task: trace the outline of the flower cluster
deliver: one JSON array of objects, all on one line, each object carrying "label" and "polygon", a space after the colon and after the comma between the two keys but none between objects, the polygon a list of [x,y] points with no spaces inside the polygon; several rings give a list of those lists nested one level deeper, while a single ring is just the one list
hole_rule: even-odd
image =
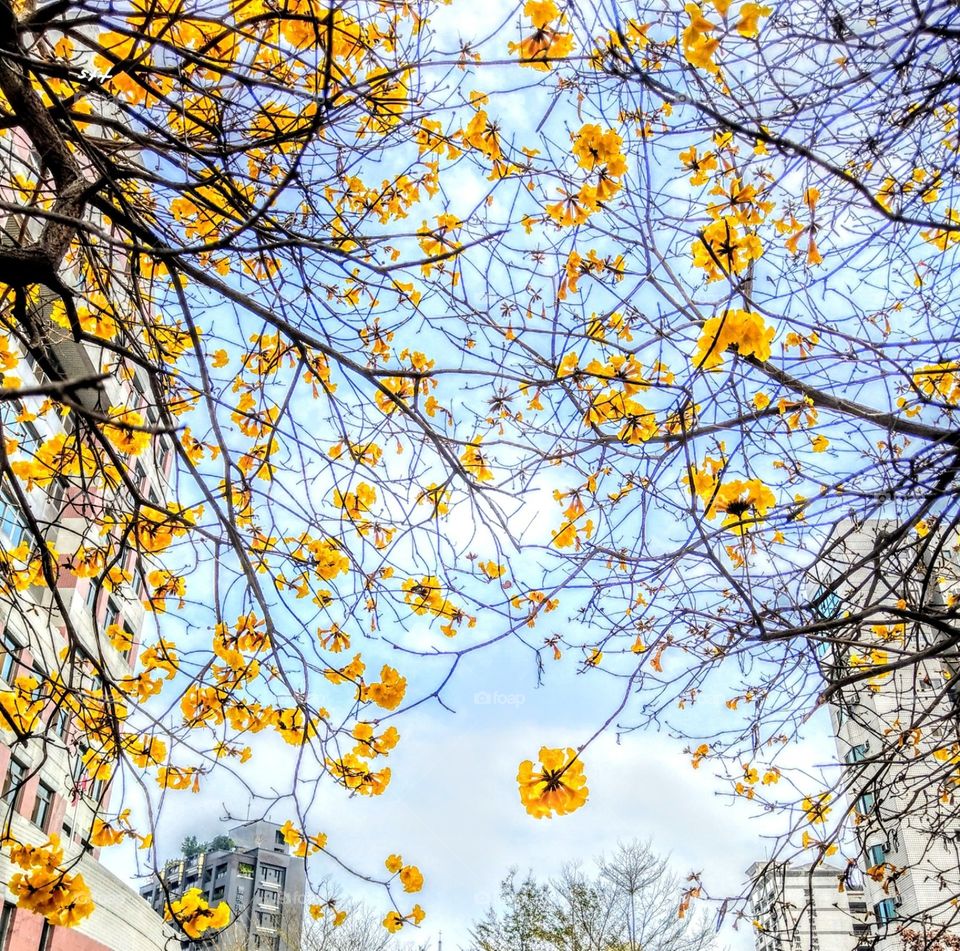
[{"label": "flower cluster", "polygon": [[540,767],[536,768],[531,760],[524,761],[520,764],[517,778],[521,802],[528,813],[538,819],[545,817],[552,818],[554,813],[558,815],[569,814],[584,805],[589,794],[582,763],[574,749],[552,749],[543,746],[539,752]]},{"label": "flower cluster", "polygon": [[724,516],[721,527],[737,535],[743,535],[762,521],[771,508],[776,505],[776,498],[771,489],[758,479],[721,481],[722,463],[708,457],[701,468],[691,467],[689,474],[690,489],[704,502],[706,518],[713,519],[719,514]]},{"label": "flower cluster", "polygon": [[45,846],[33,846],[8,839],[5,843],[9,851],[11,862],[24,871],[14,873],[9,882],[10,891],[17,897],[19,907],[43,916],[50,924],[68,927],[74,926],[91,914],[94,908],[90,893],[82,875],[69,873],[62,868],[64,853],[58,835],[51,835]]},{"label": "flower cluster", "polygon": [[423,875],[416,866],[404,864],[401,855],[391,854],[385,861],[385,867],[393,874],[398,876],[404,890],[409,893],[419,892],[423,885]]},{"label": "flower cluster", "polygon": [[382,923],[384,928],[391,933],[395,933],[401,930],[405,924],[410,923],[415,925],[419,925],[425,917],[425,913],[419,904],[415,904],[409,914],[405,916],[394,910],[389,912],[384,918]]},{"label": "flower cluster", "polygon": [[728,309],[722,315],[713,317],[705,321],[692,359],[695,366],[708,370],[720,367],[724,360],[724,352],[735,347],[740,356],[754,356],[757,360],[764,361],[770,359],[771,345],[776,331],[767,325],[760,314],[738,309]]},{"label": "flower cluster", "polygon": [[614,130],[601,128],[598,124],[587,123],[573,136],[572,153],[579,167],[591,174],[577,191],[568,190],[561,201],[544,206],[547,215],[560,226],[571,226],[580,224],[618,193],[622,186],[621,180],[627,170],[627,163],[622,151],[622,139]]},{"label": "flower cluster", "polygon": [[560,12],[554,0],[527,0],[524,6],[524,15],[531,20],[534,29],[533,33],[525,37],[519,43],[509,42],[508,47],[509,53],[519,53],[521,65],[542,71],[549,71],[551,60],[561,59],[569,55],[574,47],[573,35],[563,30],[567,17]]},{"label": "flower cluster", "polygon": [[215,909],[209,906],[200,888],[191,888],[180,898],[168,904],[164,916],[167,921],[175,921],[189,938],[197,939],[210,929],[222,929],[230,923],[231,913],[229,906],[226,902],[221,902]]}]

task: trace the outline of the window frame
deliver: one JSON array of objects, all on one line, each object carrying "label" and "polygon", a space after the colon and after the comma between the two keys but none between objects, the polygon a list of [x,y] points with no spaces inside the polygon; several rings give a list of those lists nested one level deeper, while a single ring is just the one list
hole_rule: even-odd
[{"label": "window frame", "polygon": [[865,815],[871,812],[875,809],[877,802],[876,793],[872,790],[865,790],[857,799],[856,804],[858,813]]},{"label": "window frame", "polygon": [[888,897],[873,905],[873,910],[878,924],[888,924],[898,917],[896,899],[892,897]]},{"label": "window frame", "polygon": [[[54,789],[45,782],[41,781],[38,785],[33,807],[31,814],[31,821],[35,825],[42,831],[46,832],[46,827],[52,815],[54,800],[56,793]],[[50,795],[46,799],[42,794],[44,791]],[[41,816],[41,805],[43,807]]]},{"label": "window frame", "polygon": [[886,847],[886,843],[876,843],[867,847],[866,852],[868,863],[868,867],[874,867],[885,864],[887,856]]},{"label": "window frame", "polygon": [[[25,781],[29,772],[29,766],[15,756],[11,756],[9,761],[0,796],[0,800],[7,804],[12,811],[17,812],[22,795]],[[22,771],[16,781],[12,780],[15,765]],[[8,798],[12,794],[12,798]]]},{"label": "window frame", "polygon": [[863,742],[852,746],[847,752],[844,757],[846,765],[855,765],[864,761],[869,754],[869,742]]},{"label": "window frame", "polygon": [[0,652],[4,656],[0,663],[0,679],[6,682],[8,686],[12,686],[14,681],[17,669],[20,664],[20,653],[24,649],[10,632],[9,628],[5,626],[0,633]]},{"label": "window frame", "polygon": [[[15,548],[29,535],[29,529],[24,520],[21,508],[5,489],[0,489],[0,534]],[[8,531],[6,527],[8,523],[16,527],[14,531]]]},{"label": "window frame", "polygon": [[15,903],[4,900],[2,909],[0,909],[0,951],[7,951],[14,928],[14,924],[16,915],[16,905]]}]

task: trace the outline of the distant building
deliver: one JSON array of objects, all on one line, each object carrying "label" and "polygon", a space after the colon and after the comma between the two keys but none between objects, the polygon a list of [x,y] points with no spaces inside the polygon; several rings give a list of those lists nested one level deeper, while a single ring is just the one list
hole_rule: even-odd
[{"label": "distant building", "polygon": [[203,851],[196,855],[167,862],[159,880],[140,888],[140,894],[158,913],[162,913],[167,901],[172,901],[193,888],[200,888],[209,904],[226,901],[232,912],[231,924],[215,939],[212,946],[226,951],[297,951],[303,923],[305,883],[304,859],[292,856],[278,824],[262,820],[233,827],[229,833],[235,848]]},{"label": "distant building", "polygon": [[816,867],[757,862],[747,871],[753,886],[751,901],[757,951],[868,951],[872,946],[872,925],[860,882],[851,882],[845,871],[825,863]]}]

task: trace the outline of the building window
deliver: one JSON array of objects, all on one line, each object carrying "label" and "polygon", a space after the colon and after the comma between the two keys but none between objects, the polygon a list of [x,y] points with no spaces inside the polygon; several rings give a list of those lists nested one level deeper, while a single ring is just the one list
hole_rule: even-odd
[{"label": "building window", "polygon": [[49,951],[52,942],[52,938],[54,927],[46,920],[44,920],[38,947],[38,951]]},{"label": "building window", "polygon": [[61,509],[62,503],[66,495],[69,484],[68,480],[59,477],[54,479],[49,488],[48,493],[48,498],[51,503],[57,510]]},{"label": "building window", "polygon": [[224,899],[225,890],[225,886],[218,886],[213,890],[212,897],[212,901],[218,901]]},{"label": "building window", "polygon": [[73,828],[69,821],[64,820],[62,827],[61,838],[67,842],[71,842],[73,838]]},{"label": "building window", "polygon": [[71,765],[71,775],[76,791],[89,798],[99,804],[106,788],[106,780],[100,779],[92,779],[88,774],[84,765],[84,757],[89,751],[89,747],[81,744]]},{"label": "building window", "polygon": [[8,631],[4,631],[0,637],[0,678],[8,684],[12,684],[15,671],[17,667],[20,648]]},{"label": "building window", "polygon": [[270,907],[279,907],[279,893],[277,890],[265,888],[257,888],[257,896],[258,902],[262,905]]},{"label": "building window", "polygon": [[65,707],[61,707],[55,711],[52,719],[54,730],[61,739],[66,739],[69,731],[71,719],[70,711]]},{"label": "building window", "polygon": [[15,911],[15,905],[9,902],[4,902],[0,915],[0,951],[5,951],[9,946],[13,927]]},{"label": "building window", "polygon": [[17,547],[24,539],[27,532],[21,512],[16,503],[4,492],[0,492],[0,531],[11,543],[10,547]]},{"label": "building window", "polygon": [[839,613],[841,605],[841,599],[835,592],[825,593],[826,589],[822,587],[819,588],[814,600],[815,604],[814,609],[817,615],[823,620],[830,620],[836,617]]},{"label": "building window", "polygon": [[254,874],[254,868],[253,864],[241,862],[238,865],[238,873],[239,877],[248,878],[253,878]]},{"label": "building window", "polygon": [[275,913],[259,911],[257,913],[257,927],[267,929],[276,929],[279,925],[279,915]]},{"label": "building window", "polygon": [[857,801],[857,811],[862,814],[866,814],[872,811],[876,804],[876,795],[872,792],[865,792]]},{"label": "building window", "polygon": [[885,924],[897,918],[896,903],[894,898],[887,898],[874,905],[874,912],[876,919],[879,924]]},{"label": "building window", "polygon": [[868,743],[863,743],[854,746],[848,751],[845,757],[846,763],[850,765],[861,762],[866,758],[868,751]]},{"label": "building window", "polygon": [[223,864],[216,868],[215,877],[215,881],[218,882],[222,881],[225,877],[227,872],[227,865]]},{"label": "building window", "polygon": [[867,848],[868,867],[874,867],[884,864],[886,860],[886,852],[884,844],[875,844]]},{"label": "building window", "polygon": [[118,604],[111,596],[107,601],[103,623],[105,628],[113,624],[119,623],[120,609]]},{"label": "building window", "polygon": [[27,771],[25,764],[15,758],[11,758],[0,797],[12,810],[16,809]]},{"label": "building window", "polygon": [[267,883],[282,885],[284,881],[284,871],[282,868],[268,865],[263,865],[261,874],[262,880]]},{"label": "building window", "polygon": [[286,840],[282,831],[278,830],[275,833],[275,844],[277,845],[286,846]]},{"label": "building window", "polygon": [[163,474],[167,467],[168,461],[173,448],[166,438],[161,437],[159,440],[159,451],[158,468]]},{"label": "building window", "polygon": [[54,791],[42,781],[38,787],[31,820],[36,825],[42,830],[46,832],[46,825],[49,818],[52,807]]}]

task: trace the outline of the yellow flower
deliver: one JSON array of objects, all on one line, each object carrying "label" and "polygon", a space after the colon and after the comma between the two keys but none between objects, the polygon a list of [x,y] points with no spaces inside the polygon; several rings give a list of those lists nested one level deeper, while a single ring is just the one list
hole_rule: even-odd
[{"label": "yellow flower", "polygon": [[479,482],[493,481],[494,475],[488,464],[488,460],[480,448],[480,438],[478,437],[470,443],[460,457],[465,469]]},{"label": "yellow flower", "polygon": [[536,770],[532,761],[524,761],[520,764],[517,778],[521,802],[528,813],[536,818],[552,818],[553,814],[562,815],[570,813],[581,807],[587,801],[588,791],[582,763],[573,749],[552,749],[543,746],[539,752],[540,768]]},{"label": "yellow flower", "polygon": [[519,52],[522,61],[521,65],[547,72],[551,68],[547,60],[560,59],[570,54],[574,47],[573,35],[559,29],[565,22],[565,15],[560,12],[553,0],[528,0],[524,7],[524,14],[531,19],[535,32],[523,38],[520,43],[508,42],[509,53]]},{"label": "yellow flower", "polygon": [[574,136],[572,151],[580,167],[588,171],[592,171],[605,166],[608,175],[617,178],[626,173],[626,162],[622,152],[622,138],[612,129],[603,130],[599,125],[587,123]]},{"label": "yellow flower", "polygon": [[706,271],[708,282],[719,280],[729,275],[742,273],[763,254],[763,246],[756,234],[746,229],[738,216],[728,214],[717,218],[706,225],[692,246],[693,265]]},{"label": "yellow flower", "polygon": [[[712,317],[705,321],[692,360],[695,366],[708,370],[715,369],[723,364],[725,350],[735,347],[740,357],[752,356],[761,361],[769,360],[775,330],[767,325],[760,314],[738,309],[729,309],[719,316]],[[756,405],[759,394],[754,399]],[[768,397],[764,406],[770,402]]]},{"label": "yellow flower", "polygon": [[742,36],[749,38],[758,36],[759,31],[759,18],[769,16],[772,12],[772,8],[751,2],[745,2],[740,9],[740,18],[735,26]]},{"label": "yellow flower", "polygon": [[149,446],[152,434],[130,427],[144,427],[144,419],[140,413],[116,407],[110,407],[110,418],[116,422],[104,426],[104,434],[115,447],[122,453],[132,455],[139,455]]},{"label": "yellow flower", "polygon": [[121,843],[126,833],[124,830],[102,821],[98,818],[94,818],[90,839],[91,844],[98,847],[103,847],[115,845]]},{"label": "yellow flower", "polygon": [[196,939],[210,929],[218,930],[228,926],[231,916],[230,909],[226,902],[222,902],[215,908],[210,907],[199,888],[191,888],[180,898],[168,904],[164,916],[166,921],[174,920],[189,938]]},{"label": "yellow flower", "polygon": [[369,684],[363,691],[363,700],[369,700],[384,709],[393,710],[401,703],[405,694],[407,682],[397,671],[388,665],[384,665],[381,670],[380,681]]},{"label": "yellow flower", "polygon": [[699,156],[696,146],[691,146],[688,150],[681,152],[678,157],[680,162],[691,172],[690,183],[694,185],[701,185],[707,182],[711,173],[717,169],[717,159],[715,153],[708,151]]},{"label": "yellow flower", "polygon": [[82,875],[72,875],[62,867],[64,856],[58,835],[51,835],[45,846],[32,846],[7,838],[5,844],[9,851],[11,862],[24,870],[12,875],[8,884],[10,892],[17,897],[19,907],[43,916],[53,926],[74,927],[95,909]]},{"label": "yellow flower", "polygon": [[776,498],[771,490],[758,479],[734,480],[715,486],[712,482],[701,486],[698,491],[707,506],[706,517],[712,519],[719,513],[725,516],[721,526],[737,535],[742,535],[763,520],[768,511],[776,504]]},{"label": "yellow flower", "polygon": [[416,866],[404,866],[399,873],[399,877],[405,891],[409,893],[413,893],[421,890],[424,880],[422,874]]},{"label": "yellow flower", "polygon": [[831,800],[830,794],[825,792],[812,797],[803,798],[802,807],[804,811],[808,822],[812,824],[821,824],[826,822],[826,818],[831,809],[829,804]]}]

